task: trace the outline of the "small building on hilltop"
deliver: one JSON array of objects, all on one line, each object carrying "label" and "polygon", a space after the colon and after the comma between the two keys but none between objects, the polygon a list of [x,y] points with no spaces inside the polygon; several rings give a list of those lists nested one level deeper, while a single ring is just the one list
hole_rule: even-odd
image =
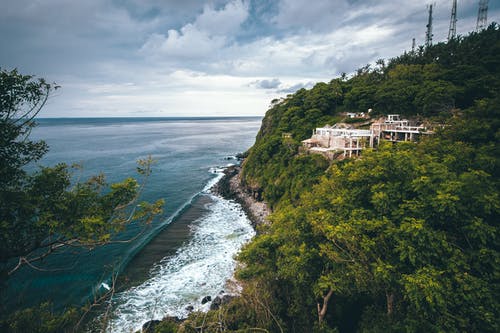
[{"label": "small building on hilltop", "polygon": [[370,138],[372,137],[371,130],[367,130],[355,129],[351,126],[346,124],[341,123],[333,126],[326,125],[326,126],[315,129],[311,138],[302,141],[303,146],[311,152],[322,153],[330,157],[337,155],[342,155],[342,157],[347,157],[358,156],[361,150],[366,148],[371,142]]}]

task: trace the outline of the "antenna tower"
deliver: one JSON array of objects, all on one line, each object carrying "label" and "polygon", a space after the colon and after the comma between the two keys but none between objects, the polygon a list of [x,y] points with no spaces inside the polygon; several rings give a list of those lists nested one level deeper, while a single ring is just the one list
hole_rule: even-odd
[{"label": "antenna tower", "polygon": [[426,25],[427,29],[426,34],[426,40],[425,44],[427,48],[428,47],[432,45],[432,36],[433,38],[432,29],[432,18],[433,4],[430,4],[429,7],[429,11],[428,24]]},{"label": "antenna tower", "polygon": [[476,31],[478,32],[483,29],[486,28],[487,24],[487,16],[488,4],[488,0],[480,0],[479,3],[478,17],[477,18]]},{"label": "antenna tower", "polygon": [[453,2],[451,14],[450,23],[448,37],[448,41],[456,37],[456,32],[457,12],[457,0],[453,0]]}]

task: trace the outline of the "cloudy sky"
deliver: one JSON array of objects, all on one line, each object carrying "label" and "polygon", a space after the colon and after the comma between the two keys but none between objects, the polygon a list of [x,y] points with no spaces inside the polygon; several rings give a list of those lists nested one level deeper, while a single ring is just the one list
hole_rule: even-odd
[{"label": "cloudy sky", "polygon": [[[380,58],[390,58],[410,49],[413,37],[419,46],[424,43],[427,10],[425,1],[399,0],[74,0],[0,0],[0,66],[4,69],[18,68],[22,73],[38,75],[63,86],[51,99],[41,116],[50,117],[161,116],[263,115],[272,99],[283,96],[302,87],[310,87],[314,82],[330,80],[343,72],[349,73]],[[434,6],[434,42],[443,41],[447,38],[452,0],[433,0]],[[478,0],[458,0],[457,34],[464,35],[475,29],[478,6]],[[488,22],[500,22],[500,1],[489,1]]]}]

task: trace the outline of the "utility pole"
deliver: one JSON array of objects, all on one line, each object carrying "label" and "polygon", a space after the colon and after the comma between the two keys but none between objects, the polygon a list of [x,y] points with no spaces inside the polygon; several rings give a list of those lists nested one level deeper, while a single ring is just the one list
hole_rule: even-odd
[{"label": "utility pole", "polygon": [[430,47],[432,44],[432,36],[433,38],[432,29],[432,23],[433,17],[432,19],[433,4],[430,4],[429,7],[429,11],[428,24],[426,25],[427,29],[426,34],[426,41],[425,43],[426,47]]},{"label": "utility pole", "polygon": [[483,29],[487,27],[487,16],[488,4],[488,0],[480,0],[479,3],[478,15],[477,19],[476,30],[478,32]]},{"label": "utility pole", "polygon": [[450,22],[448,37],[448,41],[456,37],[456,32],[457,12],[457,0],[453,0],[451,15]]}]

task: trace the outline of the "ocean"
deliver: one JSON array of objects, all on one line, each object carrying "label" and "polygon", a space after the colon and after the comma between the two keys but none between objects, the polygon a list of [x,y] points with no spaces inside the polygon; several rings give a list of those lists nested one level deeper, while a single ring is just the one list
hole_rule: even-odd
[{"label": "ocean", "polygon": [[[148,320],[161,318],[166,315],[184,317],[189,313],[186,307],[190,306],[197,310],[206,310],[210,304],[201,305],[201,299],[206,296],[213,297],[224,291],[236,265],[234,257],[244,243],[250,240],[254,233],[249,221],[238,204],[218,197],[209,191],[222,175],[215,170],[237,162],[232,156],[248,149],[253,144],[262,118],[236,118],[99,118],[37,119],[38,125],[31,134],[32,140],[44,139],[51,149],[38,164],[49,167],[63,161],[68,164],[78,163],[84,168],[75,175],[75,179],[83,180],[92,175],[103,173],[109,183],[116,182],[130,176],[135,177],[136,160],[152,155],[155,163],[141,200],[154,201],[161,198],[165,200],[164,213],[138,238],[128,243],[107,245],[91,251],[70,251],[52,256],[42,264],[45,271],[38,271],[25,267],[9,280],[6,288],[7,308],[11,310],[34,305],[50,299],[56,311],[72,305],[78,306],[90,301],[112,283],[112,276],[118,273],[117,291],[112,299],[107,330],[114,332],[128,332],[137,330]],[[126,240],[135,237],[140,230],[132,226],[119,237]]]}]

